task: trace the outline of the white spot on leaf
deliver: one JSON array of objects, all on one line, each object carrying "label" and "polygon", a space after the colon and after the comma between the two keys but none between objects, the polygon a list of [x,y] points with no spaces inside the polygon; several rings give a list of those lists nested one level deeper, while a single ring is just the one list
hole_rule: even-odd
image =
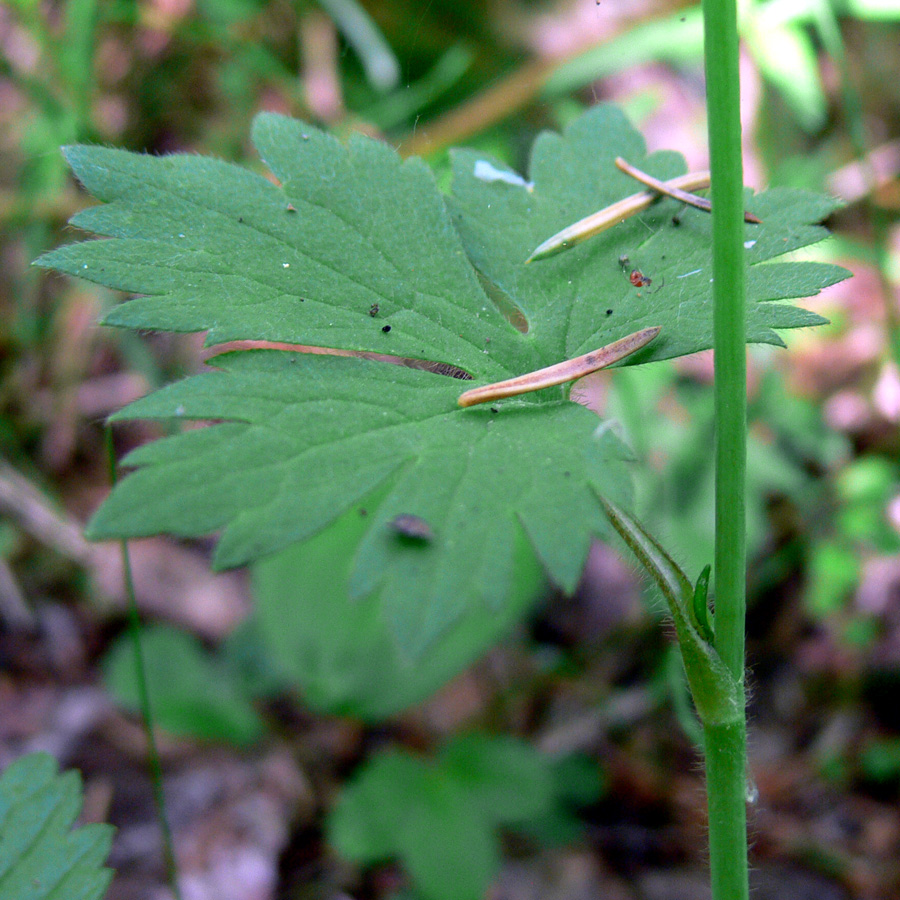
[{"label": "white spot on leaf", "polygon": [[498,169],[487,160],[479,160],[475,163],[474,170],[474,176],[478,179],[488,183],[501,182],[517,186],[524,187],[529,191],[533,190],[533,184],[528,182],[517,173]]}]

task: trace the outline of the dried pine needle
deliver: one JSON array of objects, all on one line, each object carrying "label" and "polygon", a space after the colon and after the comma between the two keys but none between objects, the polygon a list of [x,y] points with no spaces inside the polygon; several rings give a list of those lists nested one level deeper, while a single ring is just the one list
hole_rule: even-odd
[{"label": "dried pine needle", "polygon": [[466,407],[531,392],[575,380],[614,363],[644,347],[660,333],[660,327],[651,327],[631,334],[611,344],[581,356],[514,378],[466,391],[458,399],[458,406]]},{"label": "dried pine needle", "polygon": [[[553,235],[536,248],[526,262],[531,262],[547,258],[570,248],[604,231],[649,208],[659,198],[659,191],[641,191],[584,218]],[[687,191],[691,191],[708,188],[710,183],[709,172],[695,172],[679,176],[664,183],[667,187]]]}]

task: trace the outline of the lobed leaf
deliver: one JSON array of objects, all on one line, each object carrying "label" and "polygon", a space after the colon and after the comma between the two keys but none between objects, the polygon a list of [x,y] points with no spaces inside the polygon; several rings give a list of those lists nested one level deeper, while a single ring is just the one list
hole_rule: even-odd
[{"label": "lobed leaf", "polygon": [[[638,189],[612,162],[619,155],[663,179],[685,170],[678,153],[646,154],[643,140],[618,110],[601,106],[578,119],[563,135],[543,134],[534,145],[530,181],[471,150],[455,154],[452,197],[443,198],[421,160],[402,160],[385,144],[356,135],[345,146],[309,125],[267,113],[257,117],[252,138],[279,184],[233,165],[189,155],[155,158],[95,147],[70,147],[66,154],[79,180],[105,204],[80,212],[72,223],[105,238],[61,247],[37,262],[140,296],[109,312],[106,323],[142,329],[206,331],[209,345],[232,340],[265,340],[405,357],[459,370],[484,385],[588,352],[646,327],[661,326],[661,335],[625,363],[662,359],[711,347],[710,216],[693,208],[682,212],[669,200],[556,258],[525,265],[533,248],[563,226]],[[462,411],[455,405],[463,382],[439,374],[356,357],[314,356],[275,350],[224,354],[213,361],[219,371],[182,381],[134,404],[117,417],[216,422],[140,448],[124,461],[136,470],[121,481],[90,525],[95,539],[168,532],[189,537],[222,530],[216,565],[240,565],[312,536],[367,497],[377,495],[363,535],[342,550],[352,564],[344,586],[352,598],[375,597],[386,606],[400,645],[412,655],[474,604],[507,602],[525,545],[564,590],[574,588],[592,537],[609,533],[597,495],[627,509],[630,489],[623,447],[593,413],[568,401],[565,386]],[[835,203],[802,192],[770,191],[747,198],[762,224],[747,226],[749,340],[780,343],[774,330],[824,322],[819,316],[776,301],[812,293],[846,275],[836,267],[771,260],[824,237],[817,223]],[[423,519],[428,539],[412,540],[392,525],[400,515]],[[629,267],[639,268],[653,284],[636,289],[627,275]]]},{"label": "lobed leaf", "polygon": [[[173,734],[249,745],[264,734],[264,728],[238,678],[228,671],[222,660],[209,654],[195,637],[172,627],[159,625],[143,629],[140,638],[151,708],[157,725]],[[140,710],[140,695],[135,666],[133,636],[127,632],[117,640],[103,660],[104,682],[118,702],[133,712]]]},{"label": "lobed leaf", "polygon": [[[516,738],[470,733],[447,742],[433,762],[400,750],[385,750],[365,762],[344,787],[327,821],[327,836],[343,856],[362,864],[373,864],[395,856],[404,864],[418,893],[430,900],[479,900],[500,869],[499,827],[534,827],[551,820],[569,824],[567,807],[578,801],[560,776],[566,763],[580,763],[576,757],[556,762]],[[581,786],[581,798],[588,800],[596,797],[597,770],[593,768],[594,785]]]},{"label": "lobed leaf", "polygon": [[102,866],[109,852],[113,830],[109,825],[94,824],[71,830],[81,808],[81,783],[77,772],[72,771],[59,775],[56,761],[45,753],[35,753],[20,758],[7,768],[0,779],[0,897],[7,900],[100,900],[105,893],[113,872]]},{"label": "lobed leaf", "polygon": [[[615,495],[628,504],[627,451],[609,430],[598,429],[595,415],[577,404],[559,401],[545,405],[517,402],[465,411],[456,406],[458,380],[361,359],[266,351],[221,354],[215,361],[222,371],[183,380],[134,403],[114,418],[227,420],[138,448],[122,462],[137,470],[123,480],[94,518],[90,534],[95,538],[166,531],[189,536],[225,529],[215,555],[218,566],[235,566],[314,534],[382,484],[387,492],[377,507],[365,509],[370,524],[359,545],[348,545],[356,560],[348,585],[352,598],[378,593],[388,608],[402,647],[421,647],[473,603],[504,603],[516,575],[516,545],[524,535],[552,577],[571,591],[577,582],[592,535],[609,532],[596,495]],[[390,524],[399,514],[417,515],[434,528],[432,540],[410,542]]]},{"label": "lobed leaf", "polygon": [[371,721],[382,720],[426,698],[489,649],[521,620],[537,599],[545,581],[523,534],[514,551],[514,581],[501,604],[474,604],[442,633],[440,640],[412,665],[397,645],[392,625],[383,614],[381,597],[350,598],[347,588],[354,561],[347,547],[357,547],[368,529],[367,517],[360,514],[376,507],[381,498],[379,491],[352,506],[332,524],[308,540],[290,546],[255,562],[252,567],[255,621],[268,656],[299,687],[305,704],[328,714],[347,715]]},{"label": "lobed leaf", "polygon": [[[141,296],[112,310],[105,324],[144,329],[207,332],[207,344],[252,339],[326,346],[448,361],[492,379],[512,373],[503,363],[529,366],[533,359],[484,293],[462,249],[429,168],[418,158],[403,162],[387,145],[357,135],[346,148],[328,135],[295,120],[263,113],[253,125],[254,142],[281,185],[232,164],[190,155],[153,157],[100,147],[75,146],[65,154],[80,182],[107,205],[84,210],[71,219],[75,226],[112,240],[67,245],[40,258],[39,264]],[[489,344],[500,353],[484,353]]]},{"label": "lobed leaf", "polygon": [[[665,197],[648,210],[557,256],[524,264],[537,245],[569,225],[642,189],[639,184],[614,166],[617,155],[663,181],[686,172],[684,158],[670,150],[647,155],[644,141],[615,106],[598,106],[579,118],[562,135],[543,133],[534,144],[530,166],[531,181],[478,177],[485,164],[512,175],[503,165],[471,150],[454,151],[452,193],[448,203],[472,263],[520,310],[529,325],[528,336],[541,350],[541,358],[551,362],[580,355],[629,333],[657,325],[663,329],[658,339],[622,364],[676,357],[712,347],[711,215]],[[776,189],[755,195],[748,192],[746,206],[763,224],[745,224],[748,272],[747,321],[749,342],[783,343],[773,329],[823,324],[822,317],[804,310],[767,301],[808,296],[849,276],[841,267],[806,263],[760,264],[823,239],[827,232],[816,224],[837,207],[836,201],[803,191]],[[635,268],[652,281],[648,287],[635,287],[628,276]]]}]

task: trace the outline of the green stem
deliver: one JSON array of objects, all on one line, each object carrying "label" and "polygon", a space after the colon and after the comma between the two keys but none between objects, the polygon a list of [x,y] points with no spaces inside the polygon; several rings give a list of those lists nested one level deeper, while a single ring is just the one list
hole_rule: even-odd
[{"label": "green stem", "polygon": [[[737,12],[734,0],[703,0],[705,54],[713,227],[713,243],[716,448],[715,650],[737,684],[743,685],[746,595],[745,526],[746,416],[746,354],[744,237]],[[746,817],[746,742],[742,695],[739,722],[705,725],[705,735],[713,900],[746,900],[748,893]]]},{"label": "green stem", "polygon": [[746,803],[747,793],[745,770],[746,741],[745,724],[743,720],[729,725],[706,725],[703,730],[705,750],[709,819],[709,837],[712,897],[716,900],[739,900],[748,896],[747,875]]},{"label": "green stem", "polygon": [[398,84],[401,76],[400,66],[395,55],[375,23],[361,4],[354,0],[318,0],[319,4],[333,20],[335,24],[358,55],[368,78],[374,87],[381,91],[391,90]]},{"label": "green stem", "polygon": [[[164,860],[167,876],[175,900],[182,900],[178,880],[178,873],[171,831],[166,811],[161,763],[153,727],[153,719],[146,676],[146,670],[140,636],[141,625],[137,606],[127,541],[120,541],[128,609],[129,630],[133,641],[136,680],[142,723],[146,737],[153,798],[161,831]],[[106,427],[106,445],[111,481],[115,485],[117,477],[111,427]]]}]

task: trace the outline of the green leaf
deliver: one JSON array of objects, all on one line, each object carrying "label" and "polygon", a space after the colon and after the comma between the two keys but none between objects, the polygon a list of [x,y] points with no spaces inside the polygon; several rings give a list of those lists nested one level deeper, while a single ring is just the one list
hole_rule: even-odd
[{"label": "green leaf", "polygon": [[70,831],[81,809],[81,783],[77,772],[71,771],[59,776],[56,761],[45,753],[35,753],[21,758],[8,767],[0,779],[0,900],[99,900],[105,893],[112,876],[112,871],[102,866],[109,852],[113,830],[109,825],[94,824]]},{"label": "green leaf", "polygon": [[419,892],[431,900],[479,900],[499,869],[499,851],[493,830],[462,786],[442,771],[409,754],[390,750],[374,758],[347,784],[328,820],[329,839],[345,857],[366,865],[398,856],[408,870]]},{"label": "green leaf", "polygon": [[[609,533],[595,494],[629,497],[625,449],[609,430],[599,430],[595,415],[574,403],[507,403],[466,412],[455,407],[459,382],[442,376],[359,359],[260,351],[217,356],[219,372],[182,381],[137,402],[116,418],[208,419],[232,421],[157,442],[128,455],[123,464],[139,467],[111,496],[92,524],[92,537],[165,531],[188,535],[226,529],[216,553],[219,565],[238,565],[288,542],[306,539],[384,482],[391,486],[383,502],[367,512],[368,529],[356,553],[348,590],[354,599],[378,592],[386,606],[400,645],[410,653],[437,635],[471,605],[481,603],[496,611],[509,595],[517,579],[517,549],[526,535],[550,575],[569,590],[575,587],[592,535]],[[434,539],[417,544],[404,539],[390,524],[398,514],[417,515],[433,526]]]},{"label": "green leaf", "polygon": [[[241,745],[252,743],[263,735],[264,728],[240,685],[223,664],[206,652],[195,638],[185,632],[166,626],[153,626],[142,631],[140,637],[154,722],[173,734],[228,741]],[[106,686],[121,704],[134,712],[140,708],[132,637],[126,633],[114,645],[103,662]]]},{"label": "green leaf", "polygon": [[537,818],[550,812],[554,803],[554,778],[546,758],[521,741],[513,738],[473,733],[458,737],[443,748],[440,759],[442,765],[470,794],[486,818],[494,824],[515,823]]},{"label": "green leaf", "polygon": [[[403,161],[385,144],[355,135],[346,146],[310,126],[267,113],[256,118],[253,140],[280,185],[236,166],[194,156],[147,157],[96,147],[70,147],[66,154],[79,180],[105,204],[79,213],[72,223],[107,239],[70,245],[47,254],[38,264],[143,295],[111,311],[107,323],[141,329],[207,332],[207,342],[267,340],[407,357],[464,371],[479,385],[518,375],[604,345],[646,326],[662,326],[661,337],[630,359],[638,363],[710,347],[709,215],[688,209],[677,228],[670,221],[678,206],[669,200],[565,255],[526,266],[523,261],[542,239],[587,213],[635,191],[635,184],[611,165],[617,154],[663,178],[684,170],[680,155],[663,152],[645,160],[643,140],[616,110],[602,106],[580,118],[563,136],[543,134],[536,144],[531,175],[534,185],[469,151],[456,155],[451,216],[429,170],[419,159]],[[624,447],[592,413],[568,401],[565,386],[466,410],[456,407],[462,383],[445,375],[364,359],[257,350],[216,357],[217,372],[185,380],[134,404],[117,417],[216,422],[139,449],[124,461],[137,471],[122,480],[90,525],[93,539],[167,532],[187,536],[222,530],[215,564],[233,567],[309,538],[376,490],[384,499],[369,511],[365,536],[340,552],[354,558],[347,588],[351,598],[378,597],[405,653],[412,655],[474,605],[500,609],[515,585],[524,543],[562,589],[574,588],[592,537],[610,534],[598,494],[627,509],[631,502]],[[750,340],[780,342],[773,329],[820,323],[821,317],[770,300],[812,292],[845,276],[837,267],[762,263],[825,236],[814,224],[836,205],[810,194],[770,191],[747,200],[764,225],[748,227]],[[423,519],[434,538],[410,542],[391,525],[399,514]],[[617,260],[624,253],[653,280],[653,288],[635,290]]]},{"label": "green leaf", "polygon": [[[686,172],[683,157],[670,151],[647,156],[643,140],[615,107],[599,106],[580,117],[562,135],[543,133],[534,144],[530,167],[531,183],[514,184],[496,178],[487,184],[479,175],[485,161],[498,170],[510,172],[501,164],[469,149],[454,152],[451,210],[473,264],[522,312],[529,325],[527,340],[535,342],[547,362],[577,356],[645,327],[662,326],[660,337],[623,364],[676,357],[712,347],[711,250],[711,216],[668,199],[558,256],[523,264],[537,246],[563,228],[641,189],[640,185],[614,166],[617,155],[663,181]],[[829,198],[797,190],[775,189],[747,197],[747,208],[761,218],[762,225],[745,224],[748,272],[747,319],[749,342],[783,344],[773,329],[820,324],[826,320],[808,311],[768,301],[811,295],[849,276],[841,267],[808,263],[771,263],[771,259],[820,240],[827,234],[816,224],[839,205]],[[635,268],[652,279],[650,288],[634,288],[627,274]]]},{"label": "green leaf", "polygon": [[42,257],[41,264],[112,287],[145,295],[113,309],[106,324],[158,330],[208,331],[207,344],[253,339],[331,346],[447,361],[490,378],[516,374],[536,359],[485,296],[455,234],[430,170],[419,158],[403,162],[387,145],[355,134],[346,149],[333,138],[303,123],[265,113],[254,122],[253,141],[282,187],[237,166],[198,156],[151,157],[99,147],[67,147],[65,155],[78,179],[106,205],[85,209],[71,220],[75,226],[116,240],[67,245]]},{"label": "green leaf", "polygon": [[345,785],[327,820],[329,839],[345,857],[363,864],[372,864],[396,855],[399,832],[398,824],[406,821],[407,815],[417,796],[423,792],[428,770],[427,764],[424,760],[396,750],[379,753],[366,763]]},{"label": "green leaf", "polygon": [[762,75],[778,89],[805,130],[814,133],[819,131],[825,123],[827,115],[827,101],[820,74],[816,48],[801,23],[768,23],[764,14],[748,16],[745,22],[744,35]]},{"label": "green leaf", "polygon": [[347,588],[352,568],[353,552],[368,531],[368,510],[377,508],[377,496],[354,506],[330,526],[304,543],[296,544],[254,563],[252,574],[257,626],[265,647],[286,674],[297,682],[306,703],[325,712],[378,721],[426,698],[483,653],[518,621],[534,600],[544,580],[523,538],[515,550],[522,563],[515,566],[515,578],[503,606],[477,604],[466,610],[414,664],[401,652],[376,594],[353,600]]},{"label": "green leaf", "polygon": [[426,897],[435,900],[481,900],[500,867],[500,854],[497,836],[480,808],[472,802],[465,788],[454,779],[437,770],[429,773],[422,785],[423,789],[400,826],[398,835],[400,855],[418,890]]},{"label": "green leaf", "polygon": [[[565,800],[572,799],[569,784],[559,777],[559,765],[515,738],[470,734],[456,738],[443,747],[433,764],[400,750],[385,751],[366,762],[344,788],[326,823],[329,839],[343,856],[362,864],[373,864],[396,856],[408,870],[419,893],[434,900],[480,900],[500,867],[497,830],[501,825],[534,824],[552,820],[571,824],[563,818]],[[593,800],[597,790],[578,784],[577,797]]]}]

